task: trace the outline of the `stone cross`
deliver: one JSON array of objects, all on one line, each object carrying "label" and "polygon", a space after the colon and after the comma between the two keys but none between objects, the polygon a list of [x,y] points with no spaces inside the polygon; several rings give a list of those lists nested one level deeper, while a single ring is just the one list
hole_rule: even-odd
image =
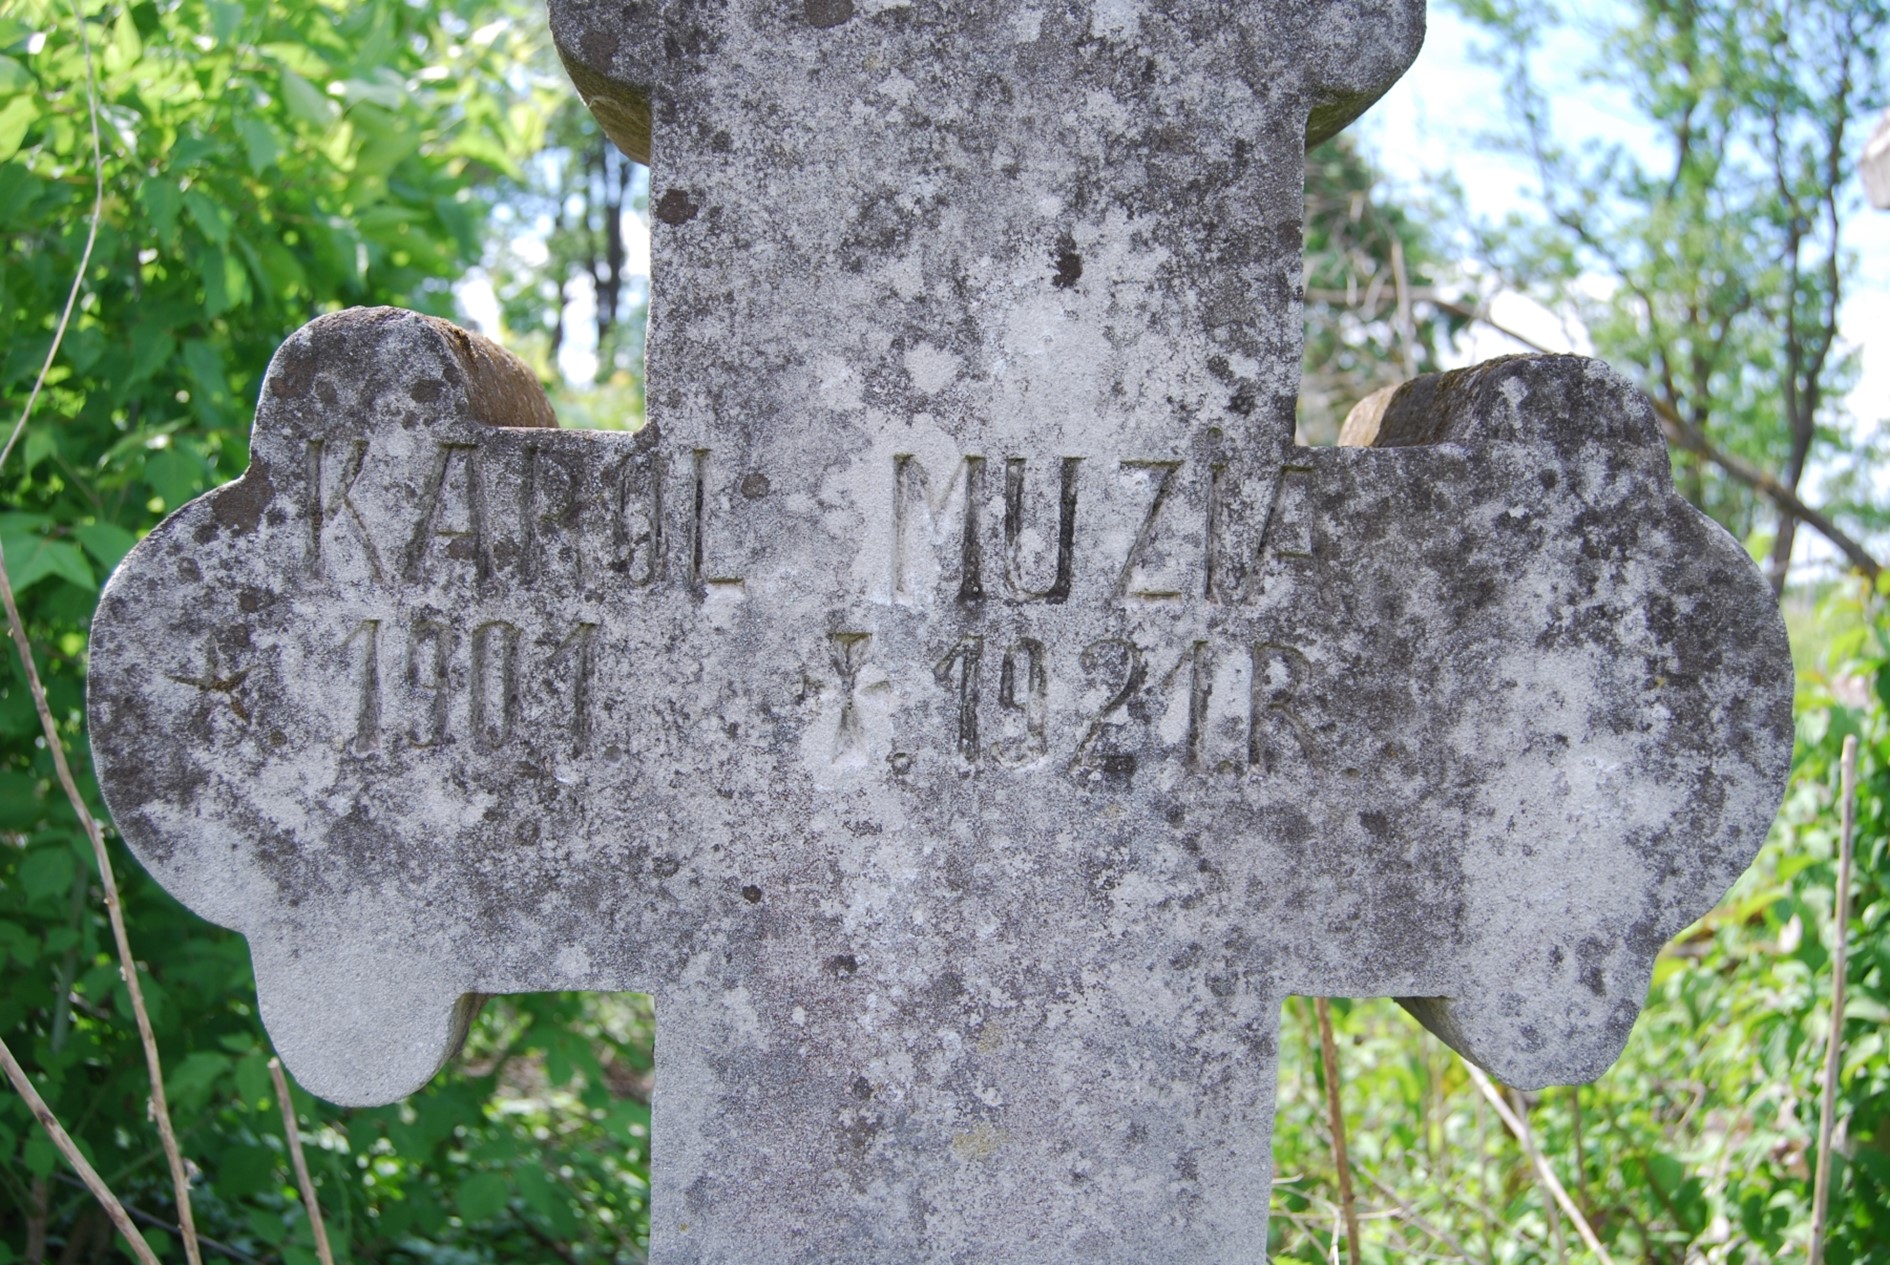
[{"label": "stone cross", "polygon": [[576,82],[619,143],[654,156],[649,423],[634,435],[558,431],[520,366],[454,327],[390,309],[323,316],[285,343],[264,382],[247,474],[176,512],[128,557],[93,624],[91,722],[102,787],[127,842],[180,899],[250,939],[266,1026],[301,1082],[338,1103],[387,1102],[420,1086],[455,1049],[480,995],[548,989],[649,990],[659,1017],[651,1253],[656,1261],[1259,1261],[1265,1254],[1279,1005],[1288,993],[1396,997],[1448,1044],[1516,1086],[1593,1078],[1623,1046],[1661,944],[1708,908],[1755,854],[1778,802],[1791,750],[1791,662],[1773,598],[1738,544],[1679,499],[1647,401],[1595,361],[1525,358],[1407,385],[1339,450],[1295,447],[1303,152],[1391,84],[1422,40],[1418,0],[1088,1],[1038,5],[990,0],[553,0],[553,27]]}]

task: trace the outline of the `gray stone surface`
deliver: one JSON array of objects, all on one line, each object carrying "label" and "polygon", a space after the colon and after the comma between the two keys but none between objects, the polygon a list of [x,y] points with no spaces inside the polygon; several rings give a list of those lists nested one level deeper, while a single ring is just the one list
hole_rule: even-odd
[{"label": "gray stone surface", "polygon": [[554,6],[554,27],[579,84],[621,135],[653,134],[656,282],[649,353],[650,425],[634,435],[555,431],[497,356],[428,319],[383,309],[322,317],[289,340],[268,372],[245,478],[181,509],[130,555],[102,598],[92,641],[92,730],[102,785],[124,837],[172,892],[251,941],[266,1025],[299,1080],[336,1102],[383,1102],[419,1087],[455,1048],[478,994],[570,988],[651,990],[659,1013],[652,1254],[657,1261],[1259,1261],[1265,1254],[1278,1004],[1289,993],[1395,996],[1452,1046],[1517,1086],[1593,1078],[1619,1053],[1663,942],[1708,908],[1756,852],[1790,759],[1791,662],[1770,592],[1737,544],[1679,500],[1648,404],[1601,364],[1572,358],[1511,360],[1407,388],[1363,448],[1294,448],[1302,134],[1335,126],[1395,79],[1422,35],[1419,4],[1169,5],[675,3]]},{"label": "gray stone surface", "polygon": [[1871,205],[1880,210],[1890,210],[1890,111],[1886,111],[1867,142],[1859,162],[1859,173]]}]

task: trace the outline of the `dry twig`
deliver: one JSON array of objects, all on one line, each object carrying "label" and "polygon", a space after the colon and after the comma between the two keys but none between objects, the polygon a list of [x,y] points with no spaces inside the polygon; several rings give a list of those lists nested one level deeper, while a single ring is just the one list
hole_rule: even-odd
[{"label": "dry twig", "polygon": [[1535,1144],[1528,1126],[1509,1106],[1488,1076],[1482,1069],[1466,1061],[1465,1066],[1474,1084],[1516,1138],[1531,1162],[1540,1181],[1556,1203],[1574,1224],[1580,1237],[1602,1265],[1615,1265],[1613,1259],[1600,1242],[1586,1218],[1570,1197]]},{"label": "dry twig", "polygon": [[1314,1001],[1319,1030],[1329,1123],[1348,1247],[1348,1257],[1353,1265],[1359,1265],[1361,1254],[1359,1224],[1348,1156],[1338,1076],[1336,1049],[1328,999],[1319,996]]},{"label": "dry twig", "polygon": [[87,1160],[60,1123],[51,1108],[40,1095],[4,1040],[0,1037],[0,1065],[60,1153],[79,1175],[122,1235],[136,1258],[145,1265],[160,1265],[158,1259],[135,1227],[124,1206]]},{"label": "dry twig", "polygon": [[[169,1165],[178,1211],[181,1235],[189,1265],[202,1265],[191,1205],[188,1174],[175,1138],[163,1085],[161,1063],[132,955],[111,864],[100,829],[77,788],[43,687],[6,566],[4,549],[0,547],[0,590],[11,633],[60,783],[91,844],[100,875],[119,960],[145,1055],[150,1082],[152,1112]],[[103,174],[97,91],[92,53],[84,14],[75,7],[74,17],[84,54],[94,164],[95,196],[87,238],[76,275],[44,361],[19,418],[0,450],[1,468],[27,426],[58,352],[83,286],[102,218]]]},{"label": "dry twig", "polygon": [[312,1229],[317,1256],[322,1265],[335,1265],[313,1183],[305,1158],[290,1092],[278,1058],[272,1057],[268,1064],[283,1118],[286,1138],[294,1169]]},{"label": "dry twig", "polygon": [[1472,1260],[1472,1254],[1460,1240],[1427,1218],[1412,1205],[1404,1201],[1394,1189],[1370,1170],[1362,1170],[1367,1181],[1395,1205],[1395,1213],[1433,1239],[1456,1252],[1458,1260],[1465,1262]]},{"label": "dry twig", "polygon": [[[1526,1151],[1533,1159],[1540,1152],[1533,1139],[1533,1131],[1529,1125],[1526,1105],[1519,1093],[1511,1087],[1507,1096],[1513,1113],[1522,1126],[1524,1132],[1518,1136]],[[1567,1244],[1556,1202],[1552,1198],[1546,1206],[1546,1218],[1549,1228],[1557,1265],[1566,1265],[1567,1255]]]},{"label": "dry twig", "polygon": [[1842,1055],[1848,945],[1848,926],[1854,843],[1857,738],[1846,736],[1841,755],[1841,826],[1832,951],[1833,996],[1831,1020],[1824,1065],[1809,1259],[1810,1265],[1823,1265],[1829,1190],[1829,1165],[1832,1149],[1837,1088]]}]

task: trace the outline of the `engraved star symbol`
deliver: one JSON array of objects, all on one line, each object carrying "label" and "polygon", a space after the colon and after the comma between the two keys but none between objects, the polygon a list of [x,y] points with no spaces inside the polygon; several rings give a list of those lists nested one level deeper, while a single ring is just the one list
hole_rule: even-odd
[{"label": "engraved star symbol", "polygon": [[184,676],[168,673],[170,679],[181,684],[191,685],[207,693],[227,695],[230,709],[246,725],[251,719],[246,703],[240,692],[250,673],[249,669],[236,670],[220,676],[219,657],[214,641],[207,644],[205,668],[201,676]]}]

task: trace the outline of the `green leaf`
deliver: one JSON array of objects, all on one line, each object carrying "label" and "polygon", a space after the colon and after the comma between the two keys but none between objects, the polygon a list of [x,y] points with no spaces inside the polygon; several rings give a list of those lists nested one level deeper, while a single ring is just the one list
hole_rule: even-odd
[{"label": "green leaf", "polygon": [[267,1147],[253,1144],[237,1144],[224,1151],[214,1170],[215,1188],[220,1196],[227,1199],[241,1199],[266,1192],[279,1184],[276,1152]]},{"label": "green leaf", "polygon": [[551,1217],[560,1201],[560,1192],[541,1167],[526,1165],[516,1169],[514,1173],[518,1194],[527,1207],[544,1217]]},{"label": "green leaf", "polygon": [[230,45],[245,15],[243,6],[230,0],[206,0],[205,7],[211,17],[213,37],[218,45]]},{"label": "green leaf", "polygon": [[63,578],[89,591],[97,589],[96,581],[79,548],[69,541],[48,540],[30,529],[22,530],[20,525],[21,515],[0,515],[0,548],[4,548],[7,566],[16,594],[25,591],[41,580],[51,577]]},{"label": "green leaf", "polygon": [[108,51],[108,66],[110,54],[115,54],[121,67],[129,67],[139,63],[143,54],[143,43],[128,5],[121,9],[113,27],[113,35]]},{"label": "green leaf", "polygon": [[20,738],[40,733],[40,725],[31,699],[23,685],[17,685],[9,690],[0,692],[0,737]]},{"label": "green leaf", "polygon": [[167,242],[174,237],[177,218],[183,204],[183,192],[175,182],[157,176],[140,182],[136,196],[150,216],[159,240]]},{"label": "green leaf", "polygon": [[371,82],[359,79],[342,80],[342,99],[350,105],[366,102],[397,112],[406,103],[407,95],[403,85],[397,82]]},{"label": "green leaf", "polygon": [[407,1199],[414,1224],[424,1235],[437,1235],[446,1224],[447,1212],[440,1199],[425,1187],[419,1187],[410,1192]]},{"label": "green leaf", "polygon": [[176,342],[169,332],[158,326],[150,324],[141,324],[133,327],[131,334],[131,355],[125,378],[127,385],[134,385],[148,378],[176,352]]},{"label": "green leaf", "polygon": [[229,1070],[231,1061],[225,1055],[210,1051],[197,1051],[189,1054],[171,1069],[166,1080],[166,1087],[172,1096],[181,1099],[204,1093]]},{"label": "green leaf", "polygon": [[281,297],[298,288],[306,288],[307,278],[301,263],[293,253],[272,237],[246,243],[255,250],[262,289]]},{"label": "green leaf", "polygon": [[174,509],[196,496],[203,489],[206,472],[202,462],[174,445],[149,455],[144,464],[144,480],[164,501],[167,507]]},{"label": "green leaf", "polygon": [[202,339],[188,339],[182,346],[182,358],[186,370],[193,382],[199,397],[199,404],[214,403],[229,397],[230,389],[222,361],[212,344]]},{"label": "green leaf", "polygon": [[20,163],[0,163],[0,222],[11,221],[24,215],[44,189],[44,182]]},{"label": "green leaf", "polygon": [[306,79],[292,70],[284,68],[282,72],[283,99],[292,117],[314,129],[327,129],[339,115],[339,106]]},{"label": "green leaf", "polygon": [[232,251],[212,250],[205,255],[203,266],[203,277],[205,288],[205,311],[208,316],[218,316],[246,303],[250,294],[247,274],[238,255]]},{"label": "green leaf", "polygon": [[250,115],[241,115],[236,122],[236,128],[244,143],[247,162],[251,173],[259,175],[276,163],[282,151],[281,144],[274,129],[261,119]]},{"label": "green leaf", "polygon": [[1677,1192],[1684,1179],[1685,1170],[1683,1164],[1672,1156],[1662,1153],[1656,1153],[1647,1159],[1650,1176],[1662,1193],[1670,1198]]},{"label": "green leaf", "polygon": [[502,1175],[491,1172],[480,1172],[469,1177],[459,1185],[455,1203],[461,1215],[469,1223],[482,1222],[491,1219],[506,1209],[509,1195],[508,1183]]},{"label": "green leaf", "polygon": [[417,209],[393,204],[384,204],[361,212],[355,216],[355,223],[365,232],[376,235],[382,230],[404,225],[422,223],[428,218],[426,213]]},{"label": "green leaf", "polygon": [[288,1226],[279,1212],[261,1208],[251,1208],[246,1219],[250,1230],[259,1238],[273,1246],[278,1246],[284,1242],[288,1236]]},{"label": "green leaf", "polygon": [[36,86],[34,78],[24,65],[12,57],[0,56],[0,94],[8,94],[25,91]]},{"label": "green leaf", "polygon": [[471,160],[485,164],[494,171],[510,179],[519,179],[519,169],[515,157],[507,153],[504,147],[487,135],[469,130],[464,130],[453,139],[450,151]]},{"label": "green leaf", "polygon": [[108,572],[114,569],[136,543],[136,538],[122,527],[108,522],[93,522],[74,526],[71,531],[90,555]]},{"label": "green leaf", "polygon": [[193,186],[182,194],[183,204],[186,213],[208,239],[220,247],[228,245],[232,222],[230,211],[201,188]]},{"label": "green leaf", "polygon": [[571,1081],[575,1073],[573,1062],[562,1041],[558,1041],[547,1046],[544,1052],[547,1078],[553,1086],[563,1087]]},{"label": "green leaf", "polygon": [[363,179],[384,180],[400,164],[419,150],[425,138],[403,128],[392,128],[383,132],[371,134],[357,157],[355,168],[357,176]]},{"label": "green leaf", "polygon": [[42,1133],[37,1133],[27,1139],[24,1149],[23,1161],[28,1171],[37,1177],[48,1177],[62,1161],[54,1144]]},{"label": "green leaf", "polygon": [[259,1053],[238,1062],[235,1072],[235,1083],[245,1106],[253,1108],[273,1102],[273,1080],[267,1068],[267,1057]]},{"label": "green leaf", "polygon": [[[23,928],[11,922],[0,920],[0,962],[4,962],[8,957],[24,962],[32,957],[36,948],[34,937]],[[0,1134],[0,1154],[5,1154],[6,1138]]]},{"label": "green leaf", "polygon": [[50,429],[42,427],[34,430],[28,434],[24,447],[23,459],[25,472],[30,474],[42,460],[57,453],[57,439]]},{"label": "green leaf", "polygon": [[40,109],[32,96],[20,95],[12,98],[0,107],[0,163],[10,160],[18,151],[31,124],[39,117]]},{"label": "green leaf", "polygon": [[19,880],[30,901],[70,894],[77,867],[70,850],[62,843],[38,848],[28,853],[19,868]]},{"label": "green leaf", "polygon": [[27,829],[39,821],[44,811],[45,803],[40,795],[38,780],[17,770],[0,769],[0,830],[17,831]]}]

